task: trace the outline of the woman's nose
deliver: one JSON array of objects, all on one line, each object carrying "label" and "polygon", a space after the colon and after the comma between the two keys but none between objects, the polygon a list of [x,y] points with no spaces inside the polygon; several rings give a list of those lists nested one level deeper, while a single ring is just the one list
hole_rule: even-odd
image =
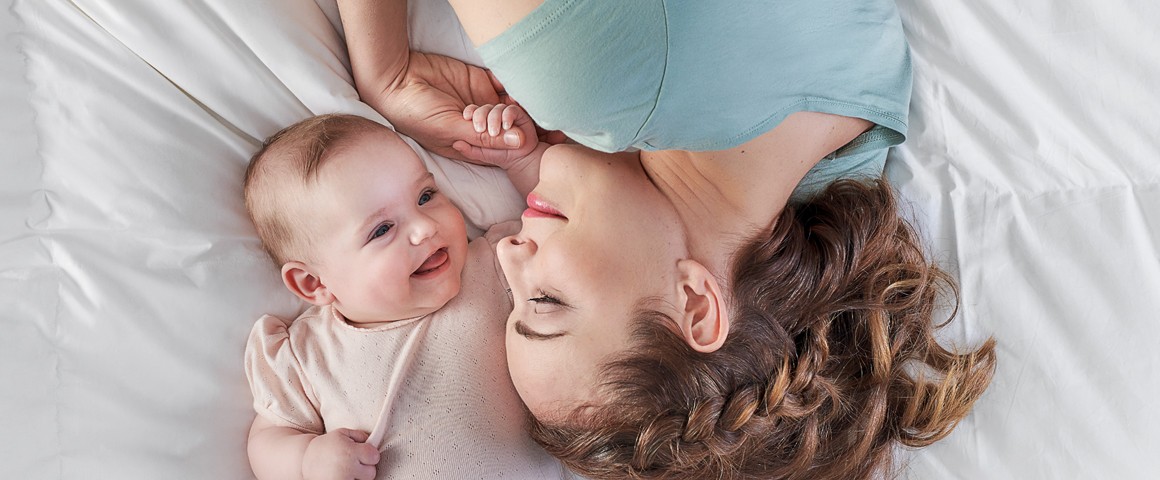
[{"label": "woman's nose", "polygon": [[497,246],[497,254],[502,266],[509,266],[516,267],[523,264],[534,255],[537,249],[536,243],[529,238],[518,235],[514,235],[501,239]]}]

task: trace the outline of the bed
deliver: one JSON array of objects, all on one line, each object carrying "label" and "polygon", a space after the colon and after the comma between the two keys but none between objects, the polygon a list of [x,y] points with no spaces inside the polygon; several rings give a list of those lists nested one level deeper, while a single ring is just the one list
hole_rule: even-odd
[{"label": "bed", "polygon": [[[0,382],[0,479],[251,479],[243,445],[253,413],[241,361],[246,334],[260,313],[291,315],[303,307],[283,289],[258,244],[241,204],[240,181],[248,157],[267,134],[310,114],[341,111],[382,119],[358,100],[351,81],[334,0],[211,0],[179,2],[136,0],[0,0]],[[1160,348],[1160,182],[1160,54],[1160,2],[936,1],[898,0],[914,57],[915,85],[908,141],[892,152],[886,168],[936,257],[961,281],[960,318],[943,332],[946,344],[971,345],[992,334],[998,339],[1000,362],[994,383],[968,418],[944,442],[904,456],[904,478],[1153,478],[1160,469]],[[423,159],[464,209],[474,230],[520,212],[519,196],[495,171],[428,156]],[[442,0],[411,0],[410,23],[415,48],[478,61],[448,6]]]}]

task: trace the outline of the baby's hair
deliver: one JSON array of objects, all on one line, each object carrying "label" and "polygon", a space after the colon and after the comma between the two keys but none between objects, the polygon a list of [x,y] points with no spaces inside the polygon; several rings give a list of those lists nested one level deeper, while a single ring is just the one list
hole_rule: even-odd
[{"label": "baby's hair", "polygon": [[304,119],[279,131],[267,138],[257,152],[252,156],[244,177],[244,197],[247,210],[265,250],[272,260],[279,266],[291,260],[293,255],[302,255],[305,241],[301,226],[293,219],[297,216],[287,210],[292,203],[290,197],[301,194],[301,188],[316,177],[320,168],[332,154],[358,135],[380,129],[391,130],[369,119],[350,114],[325,114]]},{"label": "baby's hair", "polygon": [[891,475],[895,446],[922,447],[945,437],[968,412],[990,382],[996,364],[994,339],[966,352],[949,351],[936,342],[934,331],[946,323],[931,323],[942,301],[957,307],[957,288],[953,278],[928,261],[915,230],[899,215],[889,184],[882,180],[867,183],[845,180],[836,182],[804,205],[786,207],[771,230],[738,251],[733,267],[732,327],[726,345],[710,355],[694,352],[668,328],[662,313],[643,309],[637,313],[632,351],[605,365],[601,379],[607,402],[574,412],[562,422],[532,421],[531,433],[538,442],[575,471],[590,478],[861,479]]}]

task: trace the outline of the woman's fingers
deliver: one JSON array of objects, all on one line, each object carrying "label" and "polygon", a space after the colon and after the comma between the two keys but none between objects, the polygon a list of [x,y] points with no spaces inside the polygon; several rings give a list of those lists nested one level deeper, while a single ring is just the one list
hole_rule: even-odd
[{"label": "woman's fingers", "polygon": [[508,96],[504,87],[502,84],[489,68],[485,70],[485,71],[490,82],[495,91],[501,100]]},{"label": "woman's fingers", "polygon": [[567,136],[563,132],[556,130],[548,131],[537,127],[537,133],[539,141],[553,145],[566,143],[570,141]]}]

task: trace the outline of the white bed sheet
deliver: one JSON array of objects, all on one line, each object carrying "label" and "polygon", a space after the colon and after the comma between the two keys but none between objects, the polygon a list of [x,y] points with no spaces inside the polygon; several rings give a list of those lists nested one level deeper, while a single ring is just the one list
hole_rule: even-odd
[{"label": "white bed sheet", "polygon": [[[262,254],[241,205],[239,184],[246,160],[261,138],[306,115],[340,110],[380,118],[358,101],[349,79],[334,0],[220,0],[197,2],[0,0],[0,308],[0,479],[250,478],[243,447],[252,412],[240,360],[246,333],[260,312],[290,314],[301,307],[282,287]],[[898,0],[915,58],[915,91],[908,142],[892,153],[887,171],[908,201],[935,252],[962,281],[961,318],[946,333],[946,341],[968,344],[991,334],[999,339],[1000,366],[994,385],[949,439],[911,456],[908,478],[1152,478],[1160,468],[1160,420],[1153,405],[1160,396],[1160,328],[1160,97],[1154,91],[1159,79],[1160,3],[1124,1],[927,2]],[[428,159],[478,226],[519,212],[519,199],[497,172]],[[445,2],[412,0],[412,32],[417,48],[475,59]]]},{"label": "white bed sheet", "polygon": [[958,271],[963,295],[963,319],[952,332],[961,340],[992,334],[998,339],[999,369],[991,389],[951,438],[917,455],[911,469],[920,478],[1155,478],[1160,468],[1160,417],[1154,408],[1160,387],[1160,257],[1160,96],[1154,86],[1160,81],[1160,57],[1151,46],[1160,44],[1160,3],[1136,1],[927,2],[903,0],[899,3],[915,57],[916,80],[909,139],[887,170],[919,210],[938,249]]}]

